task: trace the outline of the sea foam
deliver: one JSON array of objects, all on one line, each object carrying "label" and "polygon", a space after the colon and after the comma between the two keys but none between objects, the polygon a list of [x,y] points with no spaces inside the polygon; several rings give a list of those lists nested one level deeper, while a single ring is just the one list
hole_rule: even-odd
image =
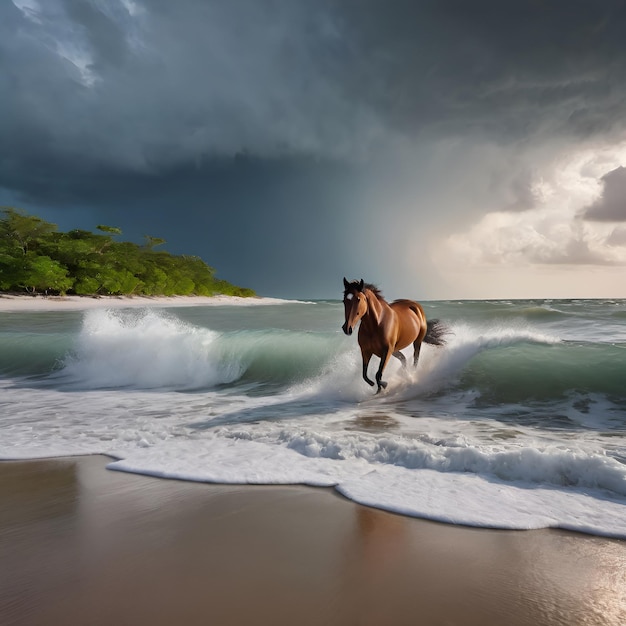
[{"label": "sea foam", "polygon": [[165,313],[150,309],[127,311],[96,309],[87,312],[74,349],[66,358],[60,374],[65,380],[83,388],[112,388],[116,387],[153,388],[200,388],[233,381],[241,376],[244,366],[240,361],[216,358],[213,353],[219,348],[219,333],[191,326]]},{"label": "sea foam", "polygon": [[546,527],[557,527],[626,538],[626,467],[611,459],[574,450],[546,449],[539,451],[498,451],[424,441],[418,442],[395,436],[383,438],[301,430],[291,423],[278,426],[264,423],[261,434],[258,428],[219,429],[202,442],[178,442],[173,446],[143,450],[112,464],[110,468],[181,479],[230,483],[278,484],[301,483],[317,486],[331,486],[355,501],[400,513],[468,525],[523,529]]}]

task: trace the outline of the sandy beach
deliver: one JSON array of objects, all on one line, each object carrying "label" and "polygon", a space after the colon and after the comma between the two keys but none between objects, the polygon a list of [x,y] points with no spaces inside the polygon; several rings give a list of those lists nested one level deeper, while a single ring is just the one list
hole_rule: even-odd
[{"label": "sandy beach", "polygon": [[47,311],[80,310],[96,308],[163,307],[207,306],[220,305],[268,305],[286,302],[282,299],[258,297],[246,298],[235,296],[219,295],[210,297],[194,296],[151,297],[137,296],[133,297],[115,296],[90,297],[86,296],[56,296],[0,294],[0,312],[25,311]]},{"label": "sandy beach", "polygon": [[38,461],[0,463],[0,623],[7,625],[50,625],[170,624],[367,625],[395,624],[450,625],[623,625],[626,621],[626,542],[551,530],[527,531],[497,531],[442,524],[404,517],[357,505],[328,490],[302,487],[230,486],[164,480],[106,470],[107,458],[97,456]]}]

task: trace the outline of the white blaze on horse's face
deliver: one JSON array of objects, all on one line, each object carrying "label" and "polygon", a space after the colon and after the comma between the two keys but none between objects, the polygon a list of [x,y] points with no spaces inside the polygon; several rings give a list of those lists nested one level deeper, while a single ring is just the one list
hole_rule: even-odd
[{"label": "white blaze on horse's face", "polygon": [[344,296],[344,304],[345,322],[342,328],[345,334],[351,335],[355,327],[363,316],[367,311],[367,300],[365,294],[360,291],[349,291]]}]

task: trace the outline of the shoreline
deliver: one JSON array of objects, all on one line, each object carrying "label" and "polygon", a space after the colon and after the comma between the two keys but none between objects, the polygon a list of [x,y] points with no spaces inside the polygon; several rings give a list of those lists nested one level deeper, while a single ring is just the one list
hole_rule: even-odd
[{"label": "shoreline", "polygon": [[177,481],[107,470],[108,457],[87,456],[40,460],[0,462],[0,550],[3,571],[10,575],[0,576],[0,622],[15,624],[106,624],[117,623],[174,624],[326,624],[330,625],[435,624],[542,626],[573,624],[620,626],[626,622],[626,542],[558,530],[508,531],[471,528],[406,517],[355,504],[329,489],[300,486],[242,486]]},{"label": "shoreline", "polygon": [[0,293],[0,312],[8,312],[19,311],[24,312],[39,311],[83,310],[95,308],[134,308],[157,307],[163,308],[197,306],[256,306],[295,303],[302,301],[263,297],[245,297],[224,295],[206,296],[75,296],[57,296],[5,294]]}]

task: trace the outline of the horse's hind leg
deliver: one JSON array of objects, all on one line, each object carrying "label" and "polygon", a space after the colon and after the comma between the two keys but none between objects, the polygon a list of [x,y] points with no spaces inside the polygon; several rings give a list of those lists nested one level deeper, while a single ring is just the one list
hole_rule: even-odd
[{"label": "horse's hind leg", "polygon": [[393,356],[400,360],[403,368],[406,368],[407,364],[406,358],[404,354],[400,351],[393,352]]},{"label": "horse's hind leg", "polygon": [[417,366],[420,352],[422,340],[417,339],[413,344],[414,348],[413,366],[415,367]]}]

